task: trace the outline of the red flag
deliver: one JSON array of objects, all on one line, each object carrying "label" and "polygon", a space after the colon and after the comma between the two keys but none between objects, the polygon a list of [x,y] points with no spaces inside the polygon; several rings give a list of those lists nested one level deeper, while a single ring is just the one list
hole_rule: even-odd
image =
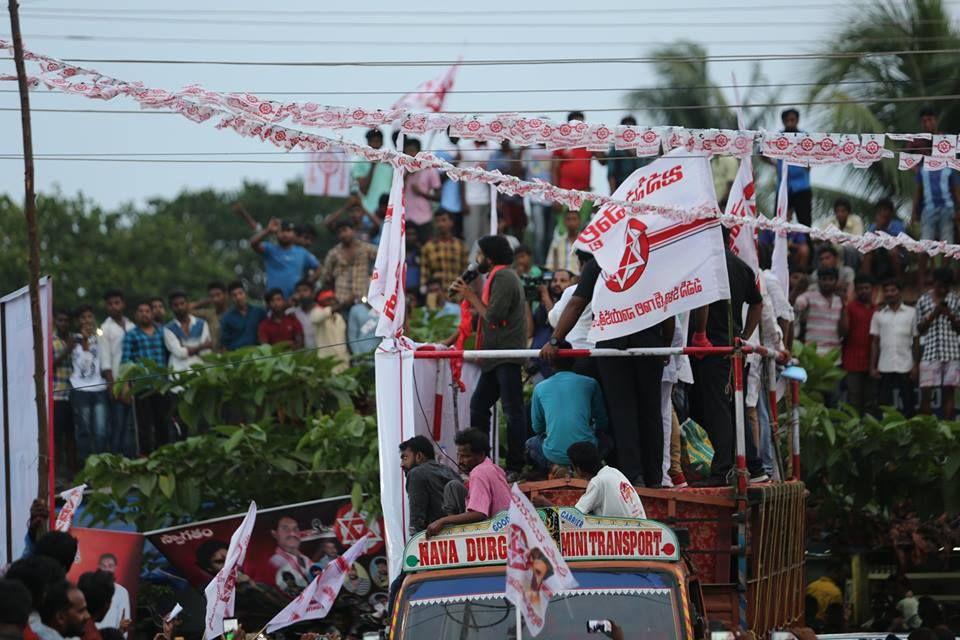
[{"label": "red flag", "polygon": [[55,530],[65,532],[69,530],[71,526],[75,512],[82,500],[83,493],[87,485],[83,484],[65,491],[59,495],[66,501],[64,505],[61,509],[57,517],[55,525]]},{"label": "red flag", "polygon": [[442,110],[447,93],[452,89],[459,64],[459,60],[441,76],[422,83],[414,91],[404,95],[394,104],[393,108],[416,110],[425,110],[433,112],[438,112]]}]

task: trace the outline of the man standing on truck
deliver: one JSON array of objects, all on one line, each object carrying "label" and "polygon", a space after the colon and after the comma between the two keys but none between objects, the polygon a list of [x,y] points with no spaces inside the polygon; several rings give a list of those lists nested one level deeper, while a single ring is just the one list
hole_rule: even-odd
[{"label": "man standing on truck", "polygon": [[510,502],[510,490],[503,470],[489,458],[490,448],[487,432],[472,428],[456,434],[455,442],[457,446],[459,464],[462,471],[469,474],[468,490],[458,481],[451,481],[445,489],[445,503],[449,502],[455,494],[466,495],[465,509],[460,513],[442,517],[432,522],[426,529],[426,536],[436,536],[445,526],[475,523],[491,518],[496,514],[509,508]]}]

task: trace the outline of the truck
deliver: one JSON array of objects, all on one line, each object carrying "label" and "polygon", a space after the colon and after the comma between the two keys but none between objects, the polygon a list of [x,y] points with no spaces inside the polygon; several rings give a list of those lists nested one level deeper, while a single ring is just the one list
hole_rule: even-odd
[{"label": "truck", "polygon": [[[559,506],[537,509],[579,583],[575,590],[556,594],[550,606],[542,638],[583,638],[588,620],[611,620],[629,637],[650,634],[655,638],[692,640],[706,638],[713,622],[729,628],[748,627],[760,636],[799,621],[803,613],[803,527],[805,492],[801,482],[772,483],[748,489],[745,507],[737,504],[734,488],[671,490],[637,488],[650,519],[611,518],[582,514],[573,506],[585,488],[585,482],[573,479],[528,483],[522,487],[529,496],[542,496]],[[396,640],[412,638],[478,640],[518,637],[513,606],[504,599],[508,514],[501,513],[487,521],[444,529],[437,537],[413,536],[406,545],[403,558],[404,577],[391,614],[389,637]],[[740,518],[748,519],[745,549],[738,546],[735,532]],[[748,573],[742,582],[736,574],[745,565]]]}]

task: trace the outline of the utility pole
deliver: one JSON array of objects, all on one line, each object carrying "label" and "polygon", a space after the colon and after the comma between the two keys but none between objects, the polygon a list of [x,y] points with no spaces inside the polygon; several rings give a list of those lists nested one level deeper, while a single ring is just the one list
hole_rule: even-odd
[{"label": "utility pole", "polygon": [[[40,276],[40,253],[37,220],[28,79],[26,74],[17,0],[8,1],[15,62],[19,88],[23,146],[25,197],[24,208],[29,248],[29,290],[34,347],[34,372],[35,394],[39,429],[38,440],[39,461],[38,466],[39,498],[47,502],[51,487],[48,482],[49,454],[45,356],[46,350],[43,335],[43,323],[40,305],[39,280]],[[53,504],[48,507],[53,513]]]}]

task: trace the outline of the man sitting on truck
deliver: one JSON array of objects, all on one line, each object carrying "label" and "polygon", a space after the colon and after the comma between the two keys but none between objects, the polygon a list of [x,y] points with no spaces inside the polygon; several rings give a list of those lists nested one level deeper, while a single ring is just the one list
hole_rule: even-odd
[{"label": "man sitting on truck", "polygon": [[638,494],[624,474],[612,467],[603,464],[597,446],[590,442],[578,442],[571,445],[567,451],[575,477],[589,481],[586,490],[575,506],[583,513],[609,517],[647,518]]},{"label": "man sitting on truck", "polygon": [[[469,475],[466,491],[465,509],[460,513],[442,517],[432,522],[426,529],[426,536],[436,536],[445,526],[475,523],[491,518],[501,511],[507,510],[510,505],[510,491],[504,471],[489,458],[490,448],[487,432],[472,427],[457,434],[455,438],[458,454],[458,460],[461,470]],[[465,487],[457,480],[452,480],[445,489],[445,509],[449,503],[451,495],[458,491],[462,494]]]}]

